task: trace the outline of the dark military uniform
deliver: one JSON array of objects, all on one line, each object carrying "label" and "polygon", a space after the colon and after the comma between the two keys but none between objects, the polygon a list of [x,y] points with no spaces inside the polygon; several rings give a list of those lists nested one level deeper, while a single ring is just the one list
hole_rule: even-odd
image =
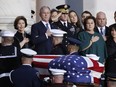
[{"label": "dark military uniform", "polygon": [[69,55],[79,55],[79,53],[78,52],[74,52]]},{"label": "dark military uniform", "polygon": [[60,55],[65,55],[66,54],[66,50],[65,52],[64,48],[62,44],[57,44],[59,45],[54,46],[51,52],[51,54]]},{"label": "dark military uniform", "polygon": [[56,25],[58,29],[60,29],[67,32],[67,36],[72,37],[76,36],[75,35],[76,30],[75,29],[73,25],[71,23],[67,22],[67,26],[65,26],[60,22],[62,21],[59,21],[53,24]]},{"label": "dark military uniform", "polygon": [[20,53],[18,49],[16,49],[18,48],[12,45],[6,46],[4,46],[0,45],[0,86],[5,87],[12,87],[12,85],[8,77],[9,74],[11,70],[16,69],[18,66],[19,68],[20,63],[21,65],[20,57]]},{"label": "dark military uniform", "polygon": [[[59,29],[60,29],[67,32],[67,35],[70,37],[74,37],[75,35],[76,30],[72,24],[68,22],[68,18],[66,22],[66,20],[64,21],[63,22],[61,18],[58,22],[54,23],[58,28]],[[59,10],[58,11],[62,12],[62,14],[66,14],[68,16],[70,6],[65,4],[64,5],[60,5],[55,8]]]},{"label": "dark military uniform", "polygon": [[29,65],[21,65],[20,67],[11,73],[11,80],[13,83],[15,87],[41,87],[40,84],[41,86],[41,82],[37,75],[38,73],[38,71],[33,68]]},{"label": "dark military uniform", "polygon": [[[71,37],[76,38],[76,29],[72,24],[68,22],[68,18],[67,17],[67,21],[66,18],[65,21],[63,21],[64,19],[63,18],[59,19],[59,21],[53,24],[57,26],[57,28],[62,30],[68,33],[67,34],[67,35],[64,36],[63,42],[65,50],[67,51],[67,45],[68,45],[67,41],[67,37]],[[63,14],[67,16],[68,17],[68,15],[70,6],[66,4],[62,5],[60,5],[55,8],[59,10],[58,11],[62,12],[61,18]],[[68,52],[67,53],[68,55]]]},{"label": "dark military uniform", "polygon": [[31,49],[27,48],[24,48],[20,50],[22,54],[22,65],[18,68],[11,72],[10,77],[11,82],[12,82],[15,87],[41,87],[41,82],[38,76],[39,75],[38,71],[34,69],[31,65],[33,56],[37,54],[37,52]]}]

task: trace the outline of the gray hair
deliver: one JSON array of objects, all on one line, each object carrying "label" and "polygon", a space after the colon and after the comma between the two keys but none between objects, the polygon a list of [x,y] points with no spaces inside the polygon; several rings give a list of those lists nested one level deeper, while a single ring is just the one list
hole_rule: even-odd
[{"label": "gray hair", "polygon": [[43,6],[40,8],[40,12],[41,14],[43,10],[47,8],[48,9],[50,10],[51,9],[47,6]]}]

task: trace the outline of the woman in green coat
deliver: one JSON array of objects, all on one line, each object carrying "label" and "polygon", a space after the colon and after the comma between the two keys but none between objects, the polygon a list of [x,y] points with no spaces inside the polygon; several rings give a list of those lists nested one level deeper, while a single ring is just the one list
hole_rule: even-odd
[{"label": "woman in green coat", "polygon": [[107,54],[106,45],[104,40],[102,36],[98,33],[94,31],[94,29],[96,25],[96,23],[94,22],[96,22],[94,17],[93,16],[87,17],[84,22],[84,25],[85,31],[79,33],[78,38],[79,39],[84,43],[80,46],[80,50],[83,56],[84,55],[85,56],[87,54],[95,54],[100,57],[99,60],[99,62],[104,63],[106,58],[107,58]]}]

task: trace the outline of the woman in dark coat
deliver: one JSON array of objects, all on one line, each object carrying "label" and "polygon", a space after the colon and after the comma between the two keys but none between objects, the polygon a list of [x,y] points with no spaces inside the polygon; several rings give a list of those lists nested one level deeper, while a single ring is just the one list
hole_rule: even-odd
[{"label": "woman in dark coat", "polygon": [[25,32],[25,28],[27,27],[27,19],[23,16],[20,16],[16,17],[16,18],[14,22],[14,28],[18,30],[17,31],[15,34],[15,39],[14,43],[16,46],[20,46],[20,48],[30,48],[31,47],[30,36],[30,35]]},{"label": "woman in dark coat", "polygon": [[108,57],[106,63],[106,72],[111,73],[116,73],[116,68],[115,70],[116,62],[116,26],[114,23],[111,27],[111,37],[109,38],[108,39],[106,42],[108,54]]}]

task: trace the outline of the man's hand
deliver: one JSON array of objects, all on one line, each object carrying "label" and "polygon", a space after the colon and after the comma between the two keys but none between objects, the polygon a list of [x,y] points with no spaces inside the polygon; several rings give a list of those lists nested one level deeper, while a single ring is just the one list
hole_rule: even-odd
[{"label": "man's hand", "polygon": [[51,36],[52,35],[52,31],[51,33],[50,28],[49,30],[48,28],[46,32],[47,36]]}]

